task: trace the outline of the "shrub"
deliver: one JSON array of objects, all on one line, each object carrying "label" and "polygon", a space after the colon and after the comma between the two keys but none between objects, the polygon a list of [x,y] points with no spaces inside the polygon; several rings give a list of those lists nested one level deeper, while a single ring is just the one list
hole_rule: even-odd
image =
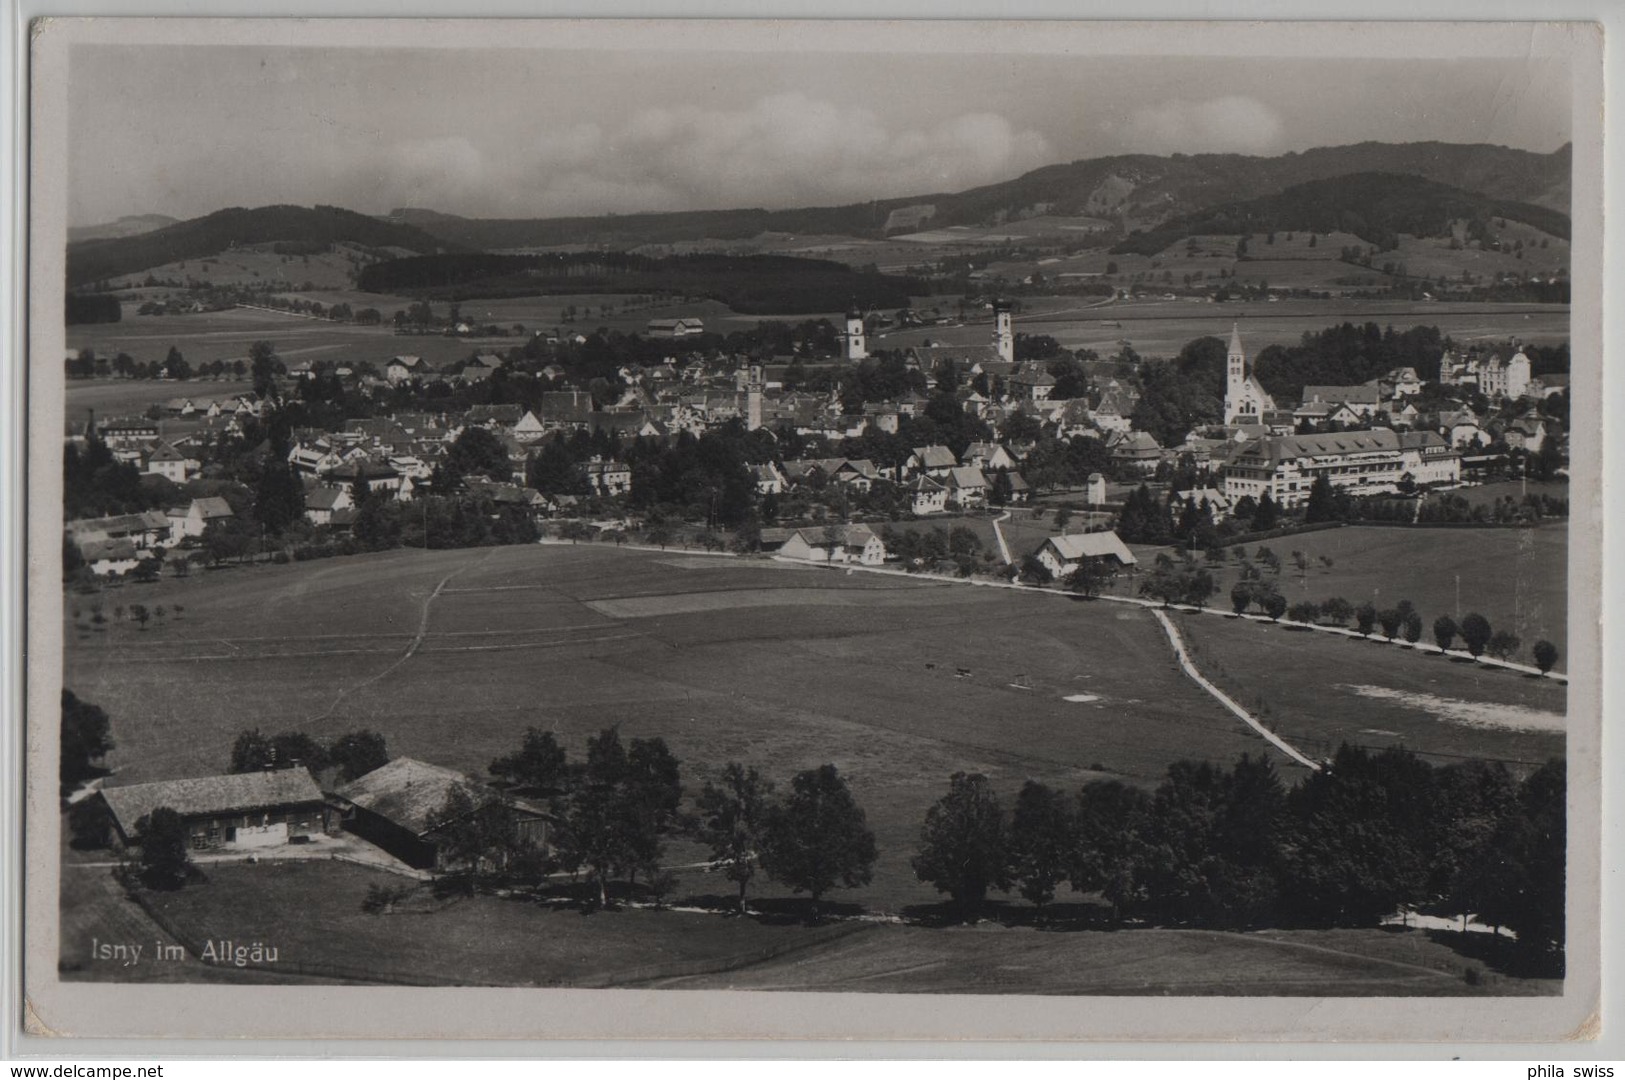
[{"label": "shrub", "polygon": [[1536,642],[1532,649],[1534,659],[1542,674],[1548,673],[1556,663],[1559,656],[1557,647],[1548,640],[1543,639]]},{"label": "shrub", "polygon": [[1364,636],[1370,636],[1377,622],[1378,614],[1373,604],[1366,602],[1358,606],[1353,613],[1358,631]]},{"label": "shrub", "polygon": [[1320,606],[1310,601],[1300,601],[1289,608],[1287,614],[1294,621],[1311,624],[1316,623],[1320,615]]},{"label": "shrub", "polygon": [[1349,620],[1354,615],[1354,607],[1350,602],[1340,597],[1332,597],[1320,605],[1321,616],[1334,625],[1339,626],[1346,626]]},{"label": "shrub", "polygon": [[1514,634],[1505,630],[1495,632],[1487,643],[1486,649],[1492,657],[1505,661],[1509,660],[1518,652],[1521,645],[1520,639]]},{"label": "shrub", "polygon": [[1493,635],[1491,624],[1483,615],[1475,612],[1464,617],[1460,625],[1460,634],[1469,652],[1475,659],[1481,656]]},{"label": "shrub", "polygon": [[1442,615],[1435,620],[1432,628],[1435,640],[1441,650],[1449,650],[1459,633],[1459,628],[1454,620],[1449,615]]}]

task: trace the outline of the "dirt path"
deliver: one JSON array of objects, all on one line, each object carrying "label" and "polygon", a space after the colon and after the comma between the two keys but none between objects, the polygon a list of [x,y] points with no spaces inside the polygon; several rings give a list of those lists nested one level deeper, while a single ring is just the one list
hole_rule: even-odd
[{"label": "dirt path", "polygon": [[499,549],[494,547],[478,560],[466,563],[442,577],[428,597],[423,602],[419,625],[402,655],[379,672],[339,691],[325,710],[308,718],[306,723],[312,723],[327,719],[348,696],[378,682],[401,667],[417,653],[427,635],[433,601],[438,598],[451,580],[471,569],[484,565]]},{"label": "dirt path", "polygon": [[1006,510],[1001,516],[992,519],[991,526],[1003,561],[1008,564],[1014,562],[1012,555],[1000,526],[1000,523],[1010,519],[1012,515],[1011,511]]},{"label": "dirt path", "polygon": [[1162,624],[1180,664],[1186,675],[1198,684],[1232,713],[1242,720],[1283,753],[1312,770],[1319,771],[1320,765],[1305,756],[1266,727],[1210,681],[1203,677],[1189,656],[1181,636],[1171,620],[1161,609],[1152,608],[1153,615]]}]

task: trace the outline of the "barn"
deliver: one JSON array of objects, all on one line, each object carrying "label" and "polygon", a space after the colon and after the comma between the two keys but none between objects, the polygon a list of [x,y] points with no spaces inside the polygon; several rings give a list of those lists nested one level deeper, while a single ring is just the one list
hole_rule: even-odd
[{"label": "barn", "polygon": [[181,779],[105,788],[98,793],[110,813],[120,839],[127,844],[140,843],[140,821],[159,807],[175,811],[186,825],[191,849],[198,850],[267,848],[326,831],[329,818],[324,796],[306,768],[297,768]]},{"label": "barn", "polygon": [[462,772],[403,756],[354,780],[333,792],[333,805],[341,816],[343,827],[418,869],[444,869],[446,863],[437,834],[443,823],[436,820],[454,790],[463,789],[475,803],[485,798],[502,798],[512,814],[520,840],[540,846],[547,845],[551,816],[545,808],[502,794]]}]

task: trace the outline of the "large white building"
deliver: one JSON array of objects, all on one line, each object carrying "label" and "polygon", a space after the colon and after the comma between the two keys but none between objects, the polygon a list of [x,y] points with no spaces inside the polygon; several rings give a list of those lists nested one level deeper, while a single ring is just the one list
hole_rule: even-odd
[{"label": "large white building", "polygon": [[1530,391],[1531,380],[1531,362],[1521,348],[1509,359],[1503,361],[1498,353],[1483,358],[1475,348],[1469,350],[1465,357],[1446,351],[1440,362],[1440,383],[1444,385],[1472,385],[1488,397],[1520,398]]},{"label": "large white building", "polygon": [[1259,422],[1264,413],[1277,409],[1273,399],[1248,369],[1247,361],[1239,337],[1239,327],[1234,325],[1227,358],[1227,375],[1224,420],[1227,425]]},{"label": "large white building", "polygon": [[1255,439],[1243,447],[1224,468],[1224,494],[1234,503],[1246,495],[1258,501],[1267,492],[1276,504],[1289,508],[1305,504],[1316,477],[1325,474],[1333,487],[1356,496],[1398,492],[1406,461],[1399,436],[1388,428],[1321,435],[1278,436]]}]

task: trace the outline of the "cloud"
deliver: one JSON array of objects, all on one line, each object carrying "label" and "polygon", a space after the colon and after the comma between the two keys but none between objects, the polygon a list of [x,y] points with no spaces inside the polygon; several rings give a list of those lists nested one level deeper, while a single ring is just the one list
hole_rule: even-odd
[{"label": "cloud", "polygon": [[685,209],[776,208],[847,203],[876,198],[956,190],[1006,179],[1053,160],[1053,148],[1039,132],[1017,129],[1003,116],[985,112],[962,114],[925,127],[891,127],[869,108],[842,106],[798,92],[768,95],[740,109],[707,109],[686,105],[642,109],[616,125],[577,124],[475,145],[463,136],[416,140],[390,148],[384,159],[386,177],[374,192],[403,204],[441,208],[461,213],[542,216]]},{"label": "cloud", "polygon": [[1204,101],[1172,100],[1137,110],[1131,115],[1124,134],[1138,151],[1150,153],[1266,153],[1279,149],[1283,133],[1283,121],[1276,111],[1254,98],[1242,96],[1228,96]]}]

